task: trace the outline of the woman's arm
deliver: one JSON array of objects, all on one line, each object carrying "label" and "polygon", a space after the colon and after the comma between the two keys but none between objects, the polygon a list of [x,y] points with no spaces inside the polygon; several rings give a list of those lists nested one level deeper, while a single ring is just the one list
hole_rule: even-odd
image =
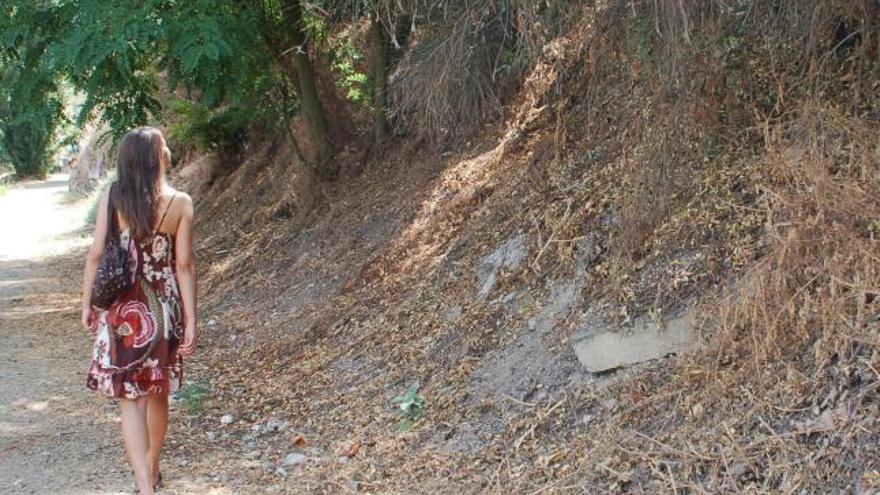
[{"label": "woman's arm", "polygon": [[86,256],[83,280],[82,293],[82,313],[81,320],[83,327],[91,331],[94,318],[94,313],[91,302],[91,298],[92,288],[98,267],[103,251],[109,223],[108,215],[108,211],[109,192],[105,192],[101,198],[98,207],[95,231],[92,245]]},{"label": "woman's arm", "polygon": [[175,252],[177,280],[183,306],[184,328],[184,336],[178,352],[182,357],[190,356],[194,351],[198,336],[197,325],[197,304],[195,260],[193,246],[193,207],[191,198],[185,194],[181,193],[181,214],[175,238]]}]

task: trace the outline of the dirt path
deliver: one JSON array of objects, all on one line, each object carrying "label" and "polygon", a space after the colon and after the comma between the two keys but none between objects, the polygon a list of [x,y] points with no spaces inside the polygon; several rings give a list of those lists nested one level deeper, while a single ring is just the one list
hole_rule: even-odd
[{"label": "dirt path", "polygon": [[[82,234],[87,201],[72,200],[67,192],[67,177],[59,175],[42,182],[30,182],[13,187],[0,198],[0,372],[0,492],[30,494],[107,494],[130,493],[133,485],[118,433],[117,411],[112,401],[98,397],[84,387],[84,374],[90,353],[90,340],[79,326],[79,290],[82,260],[88,241]],[[179,439],[174,439],[168,460],[170,488],[166,493],[231,493],[225,489],[207,484],[206,478],[176,467],[189,464]],[[178,414],[172,411],[172,422]]]}]

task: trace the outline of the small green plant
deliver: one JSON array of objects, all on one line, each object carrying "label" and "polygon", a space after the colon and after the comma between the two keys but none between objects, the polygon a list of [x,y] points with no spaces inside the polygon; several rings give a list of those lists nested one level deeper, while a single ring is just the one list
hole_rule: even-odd
[{"label": "small green plant", "polygon": [[186,382],[177,392],[177,396],[182,406],[188,413],[193,414],[199,413],[203,408],[206,401],[209,397],[211,393],[211,388],[209,384],[201,381]]},{"label": "small green plant", "polygon": [[356,66],[363,62],[364,57],[352,43],[350,39],[342,39],[332,47],[333,53],[332,68],[337,73],[336,82],[339,87],[344,90],[348,100],[357,104],[367,104],[367,95],[371,90],[367,75],[357,70]]},{"label": "small green plant", "polygon": [[399,408],[399,414],[402,416],[399,425],[399,431],[405,431],[411,429],[414,424],[423,417],[425,409],[425,398],[418,393],[420,385],[419,381],[415,381],[409,388],[406,393],[393,399],[391,402]]}]

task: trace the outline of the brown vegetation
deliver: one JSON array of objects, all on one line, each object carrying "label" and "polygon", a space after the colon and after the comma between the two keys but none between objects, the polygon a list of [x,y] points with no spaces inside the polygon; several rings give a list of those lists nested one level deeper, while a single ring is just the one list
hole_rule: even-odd
[{"label": "brown vegetation", "polygon": [[[288,491],[329,491],[360,486],[369,492],[502,492],[525,493],[610,492],[869,492],[880,487],[878,403],[878,243],[880,142],[877,136],[879,14],[874,2],[814,1],[757,2],[615,1],[585,7],[573,29],[544,46],[516,97],[506,101],[506,122],[483,126],[475,142],[435,159],[400,139],[362,176],[330,186],[280,173],[285,146],[276,142],[201,193],[200,228],[206,314],[221,323],[209,332],[196,375],[220,377],[214,408],[188,426],[200,432],[230,407],[253,424],[270,415],[288,418],[318,460],[283,482]],[[573,358],[566,339],[589,320],[625,326],[638,314],[665,315],[698,300],[704,316],[702,347],[691,354],[596,378],[567,372],[517,398],[488,386],[482,376],[518,372],[492,366],[521,345],[531,345],[566,370]],[[469,84],[469,94],[427,94],[426,82],[441,81],[450,62],[422,75],[388,82],[392,99],[404,113],[427,115],[425,131],[459,124],[448,116],[469,114],[478,122],[497,95]],[[516,272],[502,272],[488,301],[476,297],[475,275],[483,257],[519,233],[526,237],[528,260]],[[559,315],[548,332],[535,336],[528,326],[560,284],[584,276],[576,306]],[[429,411],[410,433],[398,433],[390,400],[419,378]],[[271,457],[295,448],[285,436],[263,444]],[[243,426],[220,441],[232,452],[242,449]],[[253,473],[254,481],[277,483],[270,473]]]}]

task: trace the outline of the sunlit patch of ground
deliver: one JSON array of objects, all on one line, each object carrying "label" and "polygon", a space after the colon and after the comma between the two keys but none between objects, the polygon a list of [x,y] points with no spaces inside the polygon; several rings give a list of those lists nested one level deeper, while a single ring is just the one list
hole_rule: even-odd
[{"label": "sunlit patch of ground", "polygon": [[81,235],[87,205],[86,201],[78,201],[68,191],[66,174],[55,174],[46,181],[29,181],[10,188],[4,195],[0,196],[0,261],[31,260],[64,253],[74,248],[87,244],[89,240]]}]

